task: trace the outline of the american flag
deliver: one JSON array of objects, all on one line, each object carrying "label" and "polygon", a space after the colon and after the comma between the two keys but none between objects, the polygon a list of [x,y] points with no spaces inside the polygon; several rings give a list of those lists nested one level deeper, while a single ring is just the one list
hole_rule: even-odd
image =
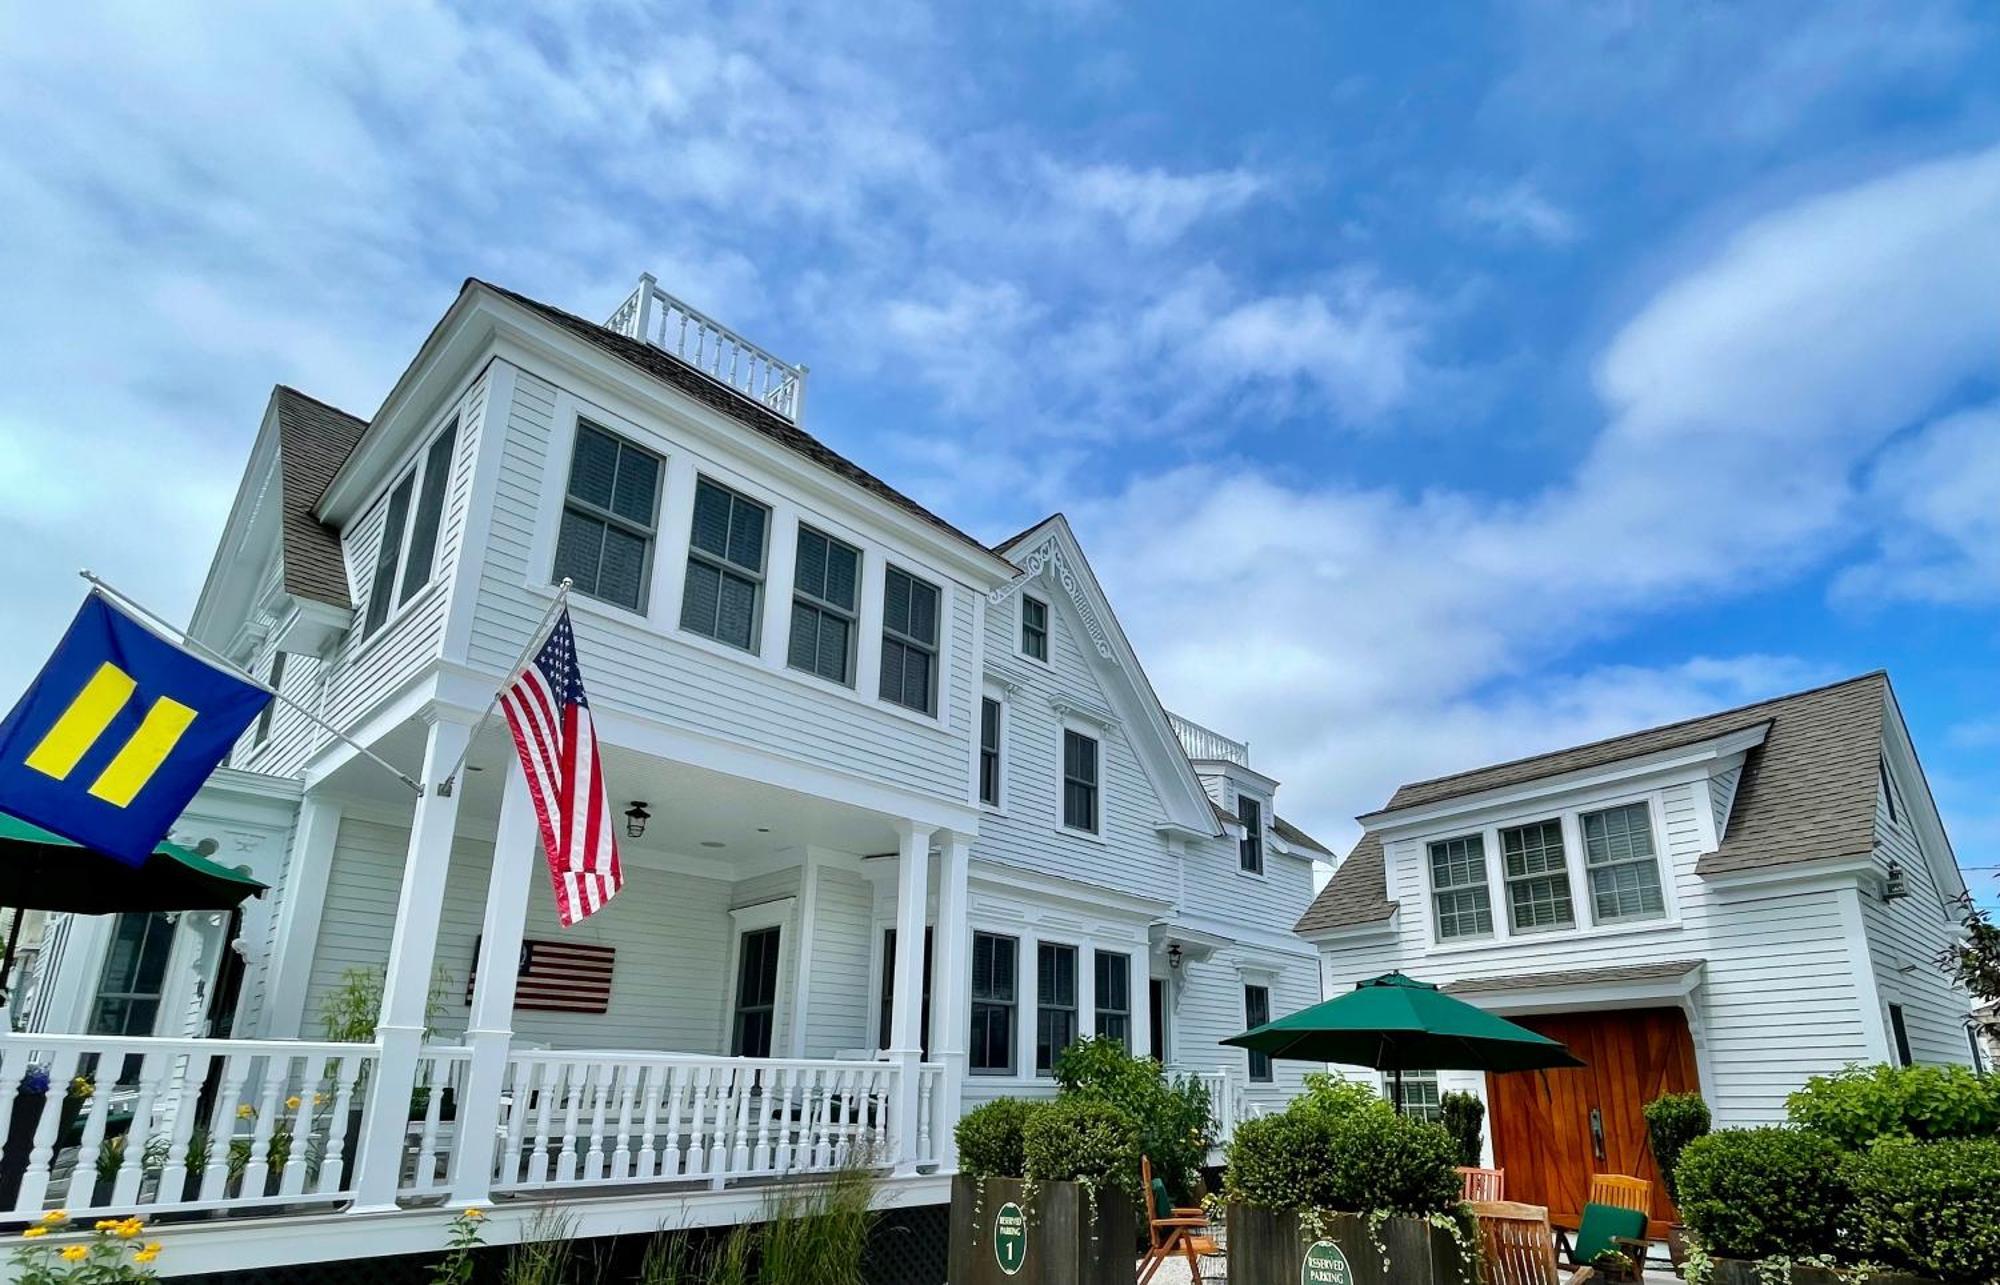
[{"label": "american flag", "polygon": [[509,723],[537,814],[560,922],[566,927],[602,908],[622,885],[613,821],[603,779],[593,723],[577,661],[573,632],[567,609],[558,614],[535,658],[501,694],[500,705]]},{"label": "american flag", "polygon": [[[522,1011],[546,1011],[602,1014],[608,1012],[615,962],[615,948],[597,944],[530,938],[522,942],[517,972],[515,1009]],[[475,963],[466,983],[465,1004],[470,1007],[476,987],[477,943],[473,953]]]}]

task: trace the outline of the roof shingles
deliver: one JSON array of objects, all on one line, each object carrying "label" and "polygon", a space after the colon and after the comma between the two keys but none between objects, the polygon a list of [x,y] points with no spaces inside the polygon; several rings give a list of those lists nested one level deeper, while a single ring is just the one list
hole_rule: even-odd
[{"label": "roof shingles", "polygon": [[367,427],[368,422],[281,384],[272,393],[277,415],[284,591],[292,596],[347,609],[352,603],[339,533],[316,517],[313,509]]}]

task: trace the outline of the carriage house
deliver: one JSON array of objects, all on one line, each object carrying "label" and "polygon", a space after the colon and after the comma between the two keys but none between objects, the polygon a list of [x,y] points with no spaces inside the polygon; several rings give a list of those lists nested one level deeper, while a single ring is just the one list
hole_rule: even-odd
[{"label": "carriage house", "polygon": [[[347,733],[350,745],[281,705],[257,722],[172,835],[272,885],[237,915],[67,917],[49,932],[24,1049],[63,1083],[80,1068],[107,1082],[73,1127],[45,1114],[13,1213],[256,1209],[269,1217],[200,1222],[176,1240],[172,1272],[241,1268],[436,1249],[451,1208],[493,1200],[492,1237],[507,1239],[546,1201],[573,1201],[583,1236],[754,1219],[769,1180],[830,1167],[864,1146],[884,1167],[883,1200],[906,1208],[946,1202],[957,1115],[978,1100],[1052,1092],[1051,1063],[1079,1035],[1105,1034],[1210,1082],[1219,1128],[1295,1093],[1301,1071],[1218,1046],[1220,1037],[1320,998],[1318,959],[1291,931],[1329,854],[1278,815],[1278,781],[1252,768],[1246,747],[1163,709],[1068,525],[1058,514],[996,547],[981,543],[830,449],[801,428],[807,375],[670,297],[647,277],[605,326],[470,280],[369,420],[281,387],[272,395],[190,631]],[[603,911],[561,929],[505,724],[480,717],[564,580],[620,834],[626,887]],[[356,994],[382,993],[378,1028],[351,1029]],[[106,1141],[122,1112],[144,1147]]]}]

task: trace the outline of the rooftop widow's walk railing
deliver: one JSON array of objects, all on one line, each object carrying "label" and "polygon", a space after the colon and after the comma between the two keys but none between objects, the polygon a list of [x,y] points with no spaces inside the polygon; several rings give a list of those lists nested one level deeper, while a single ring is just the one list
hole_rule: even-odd
[{"label": "rooftop widow's walk railing", "polygon": [[1226,761],[1249,767],[1249,748],[1247,743],[1223,735],[1169,710],[1168,718],[1189,757],[1195,760]]},{"label": "rooftop widow's walk railing", "polygon": [[807,367],[789,364],[659,287],[654,277],[645,273],[634,290],[606,322],[607,328],[661,349],[689,367],[759,403],[793,423],[800,423]]}]

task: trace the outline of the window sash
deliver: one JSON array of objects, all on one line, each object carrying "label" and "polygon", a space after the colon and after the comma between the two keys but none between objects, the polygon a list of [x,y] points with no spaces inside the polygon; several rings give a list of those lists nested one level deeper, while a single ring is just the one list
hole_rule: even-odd
[{"label": "window sash", "polygon": [[[1244,1005],[1246,1029],[1255,1029],[1270,1021],[1269,989],[1263,986],[1244,986]],[[1271,1055],[1253,1050],[1248,1050],[1248,1077],[1251,1082],[1265,1083],[1274,1082],[1274,1067]]]},{"label": "window sash", "polygon": [[1483,835],[1473,834],[1432,842],[1428,847],[1437,935],[1441,939],[1491,935],[1493,929],[1489,891],[1487,887]]},{"label": "window sash", "polygon": [[1560,820],[1546,820],[1500,830],[1500,834],[1511,930],[1518,932],[1532,932],[1573,926],[1576,921]]},{"label": "window sash", "polygon": [[780,927],[773,926],[742,933],[739,942],[739,961],[732,1035],[732,1056],[769,1057],[773,1043],[779,974]]},{"label": "window sash", "polygon": [[1666,909],[1649,808],[1643,802],[1582,814],[1578,820],[1584,837],[1594,919],[1600,923],[1664,917]]},{"label": "window sash", "polygon": [[1093,833],[1099,830],[1098,801],[1099,743],[1096,739],[1072,730],[1064,729],[1063,800],[1063,824],[1068,828]]},{"label": "window sash", "polygon": [[1040,942],[1037,953],[1037,1028],[1036,1069],[1038,1074],[1052,1074],[1055,1061],[1077,1037],[1077,947],[1060,943]]},{"label": "window sash", "polygon": [[935,713],[937,688],[939,617],[942,598],[939,588],[890,564],[885,570],[882,656],[878,693],[880,698],[927,715]]},{"label": "window sash", "polygon": [[[580,419],[565,487],[563,511],[557,541],[553,579],[570,578],[574,591],[640,613],[645,612],[656,544],[660,483],[665,471],[664,458]],[[604,472],[604,504],[593,496],[583,478],[585,470],[594,467]]]},{"label": "window sash", "polygon": [[[682,629],[753,653],[759,651],[764,570],[770,512],[767,507],[704,477],[698,479],[695,512],[692,518],[680,625]],[[720,533],[703,529],[720,517]]]},{"label": "window sash", "polygon": [[1013,1074],[1015,1070],[1015,1014],[1018,1001],[1017,992],[1018,938],[974,931],[972,944],[971,1021],[968,1068],[975,1074]]},{"label": "window sash", "polygon": [[1130,955],[1099,950],[1095,952],[1094,1032],[1099,1038],[1116,1038],[1129,1052],[1131,1041]]},{"label": "window sash", "polygon": [[853,684],[860,550],[802,524],[798,533],[791,632],[787,665],[849,687]]},{"label": "window sash", "polygon": [[1048,608],[1045,602],[1024,594],[1020,597],[1021,609],[1021,633],[1020,646],[1023,654],[1042,661],[1048,661]]},{"label": "window sash", "polygon": [[979,797],[982,803],[997,807],[1000,802],[1000,739],[1001,709],[1000,702],[992,698],[982,698],[979,764]]},{"label": "window sash", "polygon": [[386,620],[390,612],[405,531],[416,475],[414,469],[399,481],[389,495],[364,622],[363,637],[371,636]]},{"label": "window sash", "polygon": [[397,603],[408,602],[433,577],[445,496],[456,439],[457,420],[453,420],[430,445],[422,459],[422,477],[402,572],[402,584]]},{"label": "window sash", "polygon": [[[1437,1122],[1442,1119],[1441,1098],[1438,1072],[1434,1069],[1410,1069],[1403,1072],[1403,1101],[1405,1116],[1430,1122]],[[1394,1103],[1395,1072],[1382,1072],[1381,1085],[1384,1099]]]},{"label": "window sash", "polygon": [[[277,703],[275,696],[266,702],[258,716],[253,742],[253,748],[260,747],[268,741],[270,735]],[[281,691],[288,653],[278,650],[274,652],[267,681],[274,693]]]},{"label": "window sash", "polygon": [[1263,851],[1263,828],[1261,804],[1257,799],[1238,795],[1239,818],[1245,827],[1245,833],[1239,844],[1239,866],[1242,871],[1261,874],[1264,868]]}]

